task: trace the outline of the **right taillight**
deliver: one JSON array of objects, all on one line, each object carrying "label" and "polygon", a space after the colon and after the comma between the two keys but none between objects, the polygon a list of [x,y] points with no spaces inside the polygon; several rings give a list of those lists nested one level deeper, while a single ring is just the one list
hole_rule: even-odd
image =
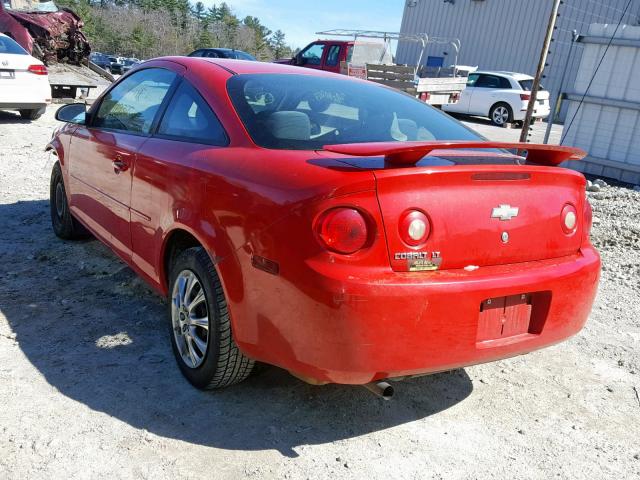
[{"label": "right taillight", "polygon": [[576,208],[570,204],[566,204],[563,208],[561,214],[561,226],[564,233],[568,235],[572,235],[576,231],[578,219]]},{"label": "right taillight", "polygon": [[589,201],[585,198],[584,212],[583,229],[583,242],[590,242],[590,232],[592,227],[593,219],[593,213],[591,205]]},{"label": "right taillight", "polygon": [[363,248],[367,244],[368,236],[367,223],[363,215],[357,209],[344,207],[338,207],[327,211],[319,217],[316,229],[319,238],[324,246],[331,251],[342,254],[352,254]]},{"label": "right taillight", "polygon": [[399,234],[404,243],[411,246],[419,246],[426,242],[431,232],[431,226],[428,217],[423,212],[416,210],[410,210],[402,215],[399,224]]}]

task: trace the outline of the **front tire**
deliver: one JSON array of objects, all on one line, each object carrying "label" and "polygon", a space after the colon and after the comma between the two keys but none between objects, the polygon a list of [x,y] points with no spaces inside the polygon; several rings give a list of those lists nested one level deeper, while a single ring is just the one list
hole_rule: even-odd
[{"label": "front tire", "polygon": [[60,164],[56,162],[52,170],[50,185],[50,212],[52,225],[55,235],[64,240],[71,240],[85,238],[89,235],[87,231],[71,214],[68,204],[65,186]]},{"label": "front tire", "polygon": [[169,297],[168,302],[170,335],[173,351],[180,370],[190,383],[200,389],[214,389],[226,387],[241,382],[250,375],[255,362],[243,354],[239,349],[232,336],[230,317],[225,297],[220,280],[209,256],[202,247],[188,249],[179,254],[170,270]]},{"label": "front tire", "polygon": [[504,103],[498,103],[491,108],[490,112],[489,117],[493,125],[500,127],[504,127],[508,123],[513,123],[513,112],[511,108],[508,104]]}]

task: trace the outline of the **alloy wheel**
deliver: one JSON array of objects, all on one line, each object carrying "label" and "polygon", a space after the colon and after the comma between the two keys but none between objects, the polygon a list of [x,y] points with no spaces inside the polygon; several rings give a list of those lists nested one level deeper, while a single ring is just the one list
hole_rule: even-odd
[{"label": "alloy wheel", "polygon": [[503,106],[499,106],[494,110],[493,115],[493,119],[496,124],[501,125],[502,125],[508,122],[509,116],[509,112],[507,108]]},{"label": "alloy wheel", "polygon": [[171,311],[172,327],[177,347],[184,364],[190,368],[196,369],[204,362],[209,342],[209,310],[204,290],[200,281],[194,272],[190,270],[183,270],[176,278],[172,291],[172,307]]}]

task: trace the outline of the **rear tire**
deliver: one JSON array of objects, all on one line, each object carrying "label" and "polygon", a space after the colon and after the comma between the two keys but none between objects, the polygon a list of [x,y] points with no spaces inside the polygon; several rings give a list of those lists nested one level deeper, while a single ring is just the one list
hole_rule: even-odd
[{"label": "rear tire", "polygon": [[490,111],[489,117],[493,125],[500,127],[504,127],[508,123],[513,123],[513,112],[511,108],[508,104],[501,102],[493,106]]},{"label": "rear tire", "polygon": [[89,236],[89,232],[73,217],[69,209],[62,171],[58,162],[56,162],[52,170],[50,185],[50,210],[52,226],[55,234],[60,238],[66,240],[71,240],[85,238]]},{"label": "rear tire", "polygon": [[39,119],[45,112],[46,110],[45,108],[41,108],[39,109],[23,109],[19,110],[19,112],[22,118],[26,120],[35,120]]},{"label": "rear tire", "polygon": [[190,383],[197,388],[206,390],[222,388],[244,381],[251,373],[255,362],[243,354],[239,349],[233,338],[229,312],[221,283],[209,255],[201,246],[185,250],[179,254],[170,270],[168,308],[170,336],[173,351],[180,370]]}]

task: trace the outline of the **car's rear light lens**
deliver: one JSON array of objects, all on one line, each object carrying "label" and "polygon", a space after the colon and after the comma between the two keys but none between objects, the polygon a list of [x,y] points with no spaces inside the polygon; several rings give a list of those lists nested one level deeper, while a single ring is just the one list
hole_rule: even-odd
[{"label": "car's rear light lens", "polygon": [[588,243],[590,236],[590,232],[592,227],[593,219],[593,213],[592,208],[588,200],[589,199],[585,199],[583,227],[583,240]]},{"label": "car's rear light lens", "polygon": [[520,94],[520,97],[522,101],[529,101],[531,99],[531,95],[529,94]]},{"label": "car's rear light lens", "polygon": [[570,204],[568,204],[563,207],[561,214],[561,226],[565,234],[570,235],[574,233],[576,229],[577,225],[577,212],[574,206]]},{"label": "car's rear light lens", "polygon": [[340,207],[332,209],[324,213],[319,219],[317,229],[318,235],[321,241],[328,250],[343,254],[351,254],[361,249],[366,245],[368,238],[367,223],[363,215],[357,209]]},{"label": "car's rear light lens", "polygon": [[460,94],[458,93],[454,93],[450,95],[450,102],[453,103],[458,102],[460,98]]},{"label": "car's rear light lens", "polygon": [[425,102],[430,100],[431,96],[430,92],[424,92],[420,94],[420,99]]},{"label": "car's rear light lens", "polygon": [[415,246],[423,244],[428,238],[431,232],[431,227],[428,217],[423,212],[415,210],[410,210],[403,215],[399,224],[399,231],[401,239],[408,245]]},{"label": "car's rear light lens", "polygon": [[48,75],[48,71],[45,65],[31,65],[27,68],[29,72],[37,75]]}]

